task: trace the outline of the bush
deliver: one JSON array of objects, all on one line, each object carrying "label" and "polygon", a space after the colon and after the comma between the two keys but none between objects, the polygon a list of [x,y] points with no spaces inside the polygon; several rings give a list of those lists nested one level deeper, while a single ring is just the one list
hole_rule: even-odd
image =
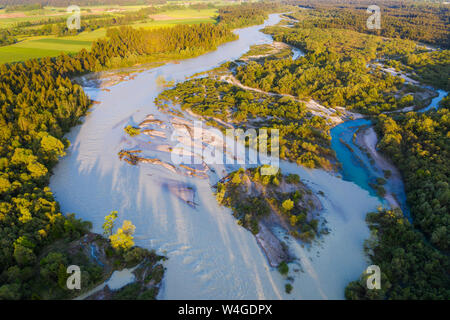
[{"label": "bush", "polygon": [[299,175],[295,174],[289,174],[285,179],[287,183],[293,184],[296,183],[300,183],[300,179]]},{"label": "bush", "polygon": [[128,126],[124,128],[124,130],[128,135],[132,137],[136,136],[140,134],[140,129],[132,126],[130,125],[128,125]]},{"label": "bush", "polygon": [[292,210],[294,206],[294,202],[290,199],[285,200],[282,204],[283,210],[284,208],[287,212],[288,211]]},{"label": "bush", "polygon": [[287,275],[289,271],[289,267],[285,261],[284,261],[280,263],[278,267],[278,271],[281,272],[279,273],[285,276]]},{"label": "bush", "polygon": [[137,283],[131,283],[122,288],[114,295],[114,299],[119,300],[135,300],[138,298],[141,288],[141,284]]},{"label": "bush", "polygon": [[148,290],[139,295],[138,300],[155,300],[157,295],[158,291],[156,288],[152,288]]},{"label": "bush", "polygon": [[285,289],[286,293],[290,294],[293,288],[291,284],[287,283],[285,286]]}]

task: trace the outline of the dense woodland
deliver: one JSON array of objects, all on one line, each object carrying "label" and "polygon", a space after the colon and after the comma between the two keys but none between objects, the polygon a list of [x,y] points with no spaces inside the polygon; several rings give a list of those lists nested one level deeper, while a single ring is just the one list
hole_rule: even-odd
[{"label": "dense woodland", "polygon": [[[395,51],[391,52],[380,49],[379,55],[387,55],[387,59],[386,64],[397,68],[412,74],[412,78],[445,90],[450,90],[450,85],[448,75],[450,72],[450,50],[444,50],[438,51],[422,49],[409,45],[400,51]],[[329,29],[348,29],[362,33],[366,33],[380,35],[380,32],[374,32],[366,28],[366,22],[368,15],[365,11],[366,7],[357,7],[362,12],[360,17],[351,17],[345,20],[341,15],[351,15],[352,10],[345,6],[340,8],[325,6],[317,10],[306,10],[290,15],[291,17],[299,20],[296,28],[307,29],[311,29],[319,28],[326,32]],[[449,9],[444,6],[431,5],[430,8],[432,17],[440,16],[442,20],[441,25],[437,26],[432,25],[421,31],[419,31],[431,39],[427,42],[440,45],[444,48],[448,48],[449,34],[448,29]],[[413,30],[420,30],[426,26],[429,21],[435,21],[430,18],[420,18],[422,7],[420,5],[406,7],[414,13],[404,13],[407,20],[419,24],[412,26]],[[383,23],[380,36],[394,38],[389,41],[404,44],[405,42],[396,41],[395,38],[407,39],[417,41],[425,41],[409,34],[399,37],[394,34],[383,34],[391,27],[396,28],[393,21],[384,21],[389,18],[382,11]],[[396,22],[400,21],[398,17],[404,15],[394,14],[391,18]],[[443,37],[446,38],[447,43],[439,43]],[[360,27],[353,27],[356,23]],[[292,44],[295,45],[295,38]],[[347,35],[356,35],[347,33]],[[297,44],[301,46],[302,42]],[[426,23],[421,20],[427,21]]]},{"label": "dense woodland", "polygon": [[[303,26],[323,28],[337,28],[350,29],[355,31],[374,34],[390,38],[396,38],[407,39],[427,43],[444,48],[450,48],[450,35],[448,31],[450,12],[448,5],[436,2],[402,1],[383,0],[374,2],[369,0],[355,1],[331,0],[296,0],[287,2],[315,10],[306,10],[313,19],[308,19],[305,25],[301,20]],[[371,5],[376,5],[380,7],[381,17],[381,29],[368,29],[366,25],[367,18],[371,15],[366,10]],[[293,14],[294,19],[300,15]]]},{"label": "dense woodland", "polygon": [[223,7],[218,10],[219,14],[218,19],[219,24],[224,24],[231,28],[241,28],[246,26],[262,24],[267,17],[268,12],[282,12],[285,7],[278,3],[270,2],[266,3],[262,2],[260,3],[245,3],[239,6],[231,6]]},{"label": "dense woodland", "polygon": [[305,50],[306,55],[295,60],[290,59],[270,60],[261,63],[253,62],[237,68],[236,77],[245,85],[258,88],[262,90],[293,95],[301,99],[313,98],[325,106],[333,107],[340,106],[364,113],[374,114],[406,105],[395,97],[395,93],[403,87],[403,80],[379,69],[368,68],[367,64],[372,60],[382,56],[383,52],[395,53],[406,49],[414,45],[407,41],[384,41],[378,37],[340,29],[332,29],[324,30],[316,28],[290,28],[274,27],[266,28],[267,32],[274,34],[277,41],[282,41]]},{"label": "dense woodland", "polygon": [[158,54],[168,54],[172,53],[186,57],[197,55],[216,48],[219,44],[236,39],[236,36],[228,29],[222,26],[218,26],[210,24],[189,25],[180,25],[170,28],[164,28],[147,30],[143,29],[137,29],[127,26],[108,30],[107,34],[108,38],[99,40],[93,44],[90,55],[96,57],[96,60],[102,65],[108,65],[113,60],[131,59],[134,57],[142,57]]},{"label": "dense woodland", "polygon": [[32,298],[34,282],[39,269],[40,254],[43,248],[58,239],[75,240],[88,230],[86,223],[77,220],[72,216],[63,217],[48,185],[51,170],[68,145],[68,141],[62,137],[88,109],[90,102],[80,86],[72,84],[69,78],[58,75],[58,62],[48,59],[41,62],[28,60],[25,64],[4,65],[0,66],[1,81],[0,86],[0,168],[1,172],[0,183],[0,239],[1,243],[0,260],[0,298],[6,299],[23,298]]},{"label": "dense woodland", "polygon": [[[290,44],[303,50],[307,54],[295,60],[289,58],[276,60],[272,59],[249,63],[236,69],[236,78],[245,85],[267,91],[293,95],[301,99],[315,99],[325,106],[331,107],[340,106],[362,113],[375,114],[412,105],[421,105],[425,101],[415,101],[399,96],[399,92],[404,96],[421,90],[420,88],[410,85],[405,86],[403,79],[391,75],[374,62],[408,72],[415,79],[447,90],[449,86],[450,51],[428,51],[409,40],[391,39],[365,34],[350,30],[330,28],[326,29],[299,25],[293,28],[277,27],[269,27],[264,30],[273,35],[276,40]],[[310,17],[302,11],[301,15],[307,22]]]},{"label": "dense woodland", "polygon": [[334,153],[330,148],[331,137],[329,133],[330,125],[321,117],[311,115],[303,103],[299,103],[288,97],[276,98],[253,92],[247,91],[227,83],[210,79],[196,79],[177,84],[175,88],[164,91],[155,99],[156,105],[164,110],[170,108],[169,102],[173,105],[180,105],[183,110],[188,109],[210,121],[206,122],[224,129],[220,123],[216,122],[214,118],[234,124],[237,128],[256,128],[279,129],[280,142],[279,140],[280,157],[311,168],[320,167],[331,170]]},{"label": "dense woodland", "polygon": [[401,212],[386,210],[370,213],[366,217],[372,236],[366,241],[365,248],[373,264],[378,265],[381,271],[381,289],[375,290],[368,290],[366,284],[367,274],[363,274],[359,280],[351,282],[347,287],[345,291],[346,298],[355,300],[366,299],[395,299],[400,300],[421,299],[426,300],[435,299],[446,300],[450,299],[450,277],[448,271],[450,267],[448,256],[440,252],[427,243],[419,232],[415,231],[408,221],[403,217]]},{"label": "dense woodland", "polygon": [[395,67],[408,73],[413,74],[412,78],[413,78],[423,83],[431,85],[436,88],[442,89],[450,92],[450,77],[448,76],[450,73],[450,50],[437,50],[435,51],[413,53],[406,53],[397,60],[391,60],[387,65],[391,64]]},{"label": "dense woodland", "polygon": [[[444,251],[450,251],[450,212],[448,207],[450,200],[450,189],[449,185],[450,177],[450,110],[445,106],[436,111],[421,113],[411,113],[393,118],[382,115],[378,117],[377,128],[381,137],[378,147],[389,156],[400,170],[404,179],[408,202],[414,221],[414,225],[423,232],[434,246]],[[444,103],[448,103],[448,99]]]}]

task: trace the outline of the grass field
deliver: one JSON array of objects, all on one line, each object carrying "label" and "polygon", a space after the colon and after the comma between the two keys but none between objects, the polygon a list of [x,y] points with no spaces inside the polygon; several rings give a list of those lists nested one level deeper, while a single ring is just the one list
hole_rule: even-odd
[{"label": "grass field", "polygon": [[[47,56],[57,56],[63,52],[68,53],[74,53],[79,51],[84,48],[90,49],[93,41],[106,36],[106,28],[102,28],[93,31],[83,32],[75,36],[59,37],[53,36],[33,37],[27,38],[13,45],[0,47],[0,63],[20,61],[32,58],[39,58]],[[152,20],[145,22],[133,24],[133,27],[148,29],[162,27],[169,27],[179,24],[215,23],[216,9],[203,9],[199,10],[189,9],[183,10],[173,10],[158,14],[152,15]],[[136,10],[140,8],[136,6],[128,9]],[[100,7],[90,7],[91,12],[96,8],[101,8]],[[5,18],[0,18],[0,26],[2,22]],[[115,6],[109,6],[106,8],[111,8]],[[0,15],[4,10],[0,10]],[[38,19],[42,19],[41,15]],[[61,8],[56,9],[61,11]],[[56,10],[49,10],[53,12]]]},{"label": "grass field", "polygon": [[39,58],[49,56],[57,56],[63,52],[68,53],[77,52],[84,48],[89,49],[91,46],[91,41],[70,40],[57,38],[44,38],[42,39],[29,40],[8,46],[0,47],[0,63],[26,60],[32,58]]},{"label": "grass field", "polygon": [[[71,14],[66,12],[66,8],[60,7],[46,7],[39,10],[34,10],[26,11],[22,12],[18,11],[7,12],[6,9],[0,9],[0,28],[4,28],[11,27],[15,25],[20,22],[30,22],[37,21],[50,18],[56,18],[67,17]],[[107,6],[100,6],[80,7],[81,15],[94,15],[106,14],[108,10],[117,10],[120,14],[120,12],[131,11],[136,11],[145,6],[128,6],[111,5]]]}]

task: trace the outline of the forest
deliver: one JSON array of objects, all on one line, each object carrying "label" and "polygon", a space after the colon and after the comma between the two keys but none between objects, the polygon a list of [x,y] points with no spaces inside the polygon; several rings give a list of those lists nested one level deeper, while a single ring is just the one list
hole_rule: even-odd
[{"label": "forest", "polygon": [[[422,5],[404,6],[414,13],[394,14],[389,20],[384,22],[380,32],[367,29],[365,24],[368,15],[361,6],[356,9],[362,12],[359,17],[351,17],[344,19],[342,15],[351,15],[352,9],[345,6],[339,8],[319,5],[319,10],[304,10],[288,16],[299,20],[295,28],[308,29],[314,29],[318,28],[324,31],[335,32],[334,29],[347,29],[363,33],[378,35],[390,38],[390,43],[397,43],[401,46],[408,42],[397,41],[401,39],[405,39],[417,41],[422,41],[448,48],[449,33],[447,29],[449,10],[444,6],[430,6],[430,17],[420,18]],[[450,50],[428,50],[418,49],[410,43],[401,50],[392,52],[377,48],[386,58],[384,62],[388,65],[413,74],[411,78],[448,91],[450,87],[448,75],[450,71]],[[400,37],[393,34],[383,34],[396,24],[403,15],[410,21],[419,24],[412,29],[432,38],[426,41],[409,34]],[[439,27],[432,25],[421,31],[419,30],[439,16],[441,20]],[[437,37],[445,38],[446,43],[434,43],[440,41]],[[297,44],[302,47],[302,42],[298,43],[293,38],[293,45]],[[389,19],[387,15],[382,11],[383,19]],[[361,37],[354,33],[345,34]],[[379,40],[384,38],[370,38]],[[359,27],[354,27],[355,22]]]},{"label": "forest", "polygon": [[[417,92],[422,89],[410,84],[405,85],[403,79],[392,75],[381,68],[382,64],[408,73],[413,79],[444,89],[449,89],[450,50],[430,51],[417,46],[412,40],[389,39],[378,36],[361,33],[351,30],[330,28],[326,29],[308,26],[308,22],[311,18],[308,10],[295,15],[303,21],[292,28],[278,27],[269,27],[263,30],[274,36],[274,40],[287,43],[304,51],[305,55],[295,60],[289,58],[285,59],[254,61],[236,68],[236,77],[242,84],[269,92],[294,95],[300,99],[315,99],[325,106],[330,107],[341,106],[360,113],[373,115],[411,105],[422,106],[425,101],[404,99],[398,95],[404,96]],[[374,62],[378,61],[378,67]]]},{"label": "forest", "polygon": [[0,120],[0,193],[1,197],[0,208],[0,237],[1,241],[0,262],[0,298],[6,299],[15,298],[32,298],[36,267],[39,271],[39,255],[43,248],[58,239],[75,240],[88,231],[88,223],[77,220],[72,216],[63,217],[48,185],[50,174],[59,157],[63,156],[69,143],[63,136],[71,127],[78,123],[80,117],[85,114],[90,105],[90,101],[80,86],[74,84],[66,77],[58,75],[57,64],[49,59],[43,62],[29,61],[23,64],[1,65],[0,100],[1,109]]},{"label": "forest", "polygon": [[450,50],[441,50],[437,51],[431,51],[415,53],[406,53],[397,60],[390,60],[386,65],[392,65],[397,68],[406,72],[415,74],[413,78],[422,82],[443,90],[448,91],[450,90],[450,79],[448,75],[450,74]]},{"label": "forest", "polygon": [[114,60],[119,60],[122,64],[125,60],[139,57],[152,56],[159,54],[167,55],[173,53],[182,57],[190,57],[201,54],[216,48],[219,44],[236,39],[236,37],[228,28],[211,24],[189,25],[180,25],[170,28],[163,28],[147,30],[143,29],[137,29],[127,26],[109,29],[107,33],[108,39],[100,39],[93,44],[91,51],[89,55],[94,57],[103,66],[110,66]]},{"label": "forest", "polygon": [[183,111],[187,109],[208,120],[207,124],[216,126],[223,130],[224,128],[221,124],[213,120],[216,118],[234,125],[239,128],[245,129],[250,128],[257,128],[278,129],[280,138],[279,144],[280,152],[280,158],[289,160],[301,165],[311,168],[319,167],[331,170],[334,166],[334,153],[330,147],[331,138],[329,131],[330,127],[324,118],[310,114],[304,104],[287,97],[278,98],[244,90],[238,87],[224,82],[206,78],[201,78],[180,83],[174,88],[163,91],[155,100],[155,104],[162,109],[168,109],[171,105],[179,105]]},{"label": "forest", "polygon": [[381,137],[378,146],[382,151],[390,157],[401,172],[404,180],[408,201],[414,221],[414,225],[424,233],[432,244],[443,251],[448,251],[450,247],[450,214],[448,208],[450,197],[450,188],[448,183],[450,178],[450,138],[449,134],[450,128],[450,110],[444,106],[438,110],[425,113],[411,113],[393,118],[381,114],[378,118],[376,127]]},{"label": "forest", "polygon": [[384,299],[395,300],[448,300],[450,296],[450,277],[448,271],[450,267],[448,256],[440,252],[427,243],[419,232],[415,231],[411,225],[403,216],[402,211],[383,210],[370,213],[365,217],[371,231],[371,237],[365,242],[365,249],[369,256],[372,263],[379,266],[381,271],[381,289],[375,290],[368,290],[366,284],[367,274],[362,274],[360,279],[352,282],[346,287],[345,293],[346,299],[357,300],[380,300]]},{"label": "forest", "polygon": [[227,26],[232,29],[237,28],[241,28],[247,26],[262,24],[267,17],[267,13],[278,12],[282,12],[286,7],[280,4],[275,2],[259,3],[244,3],[239,6],[229,6],[223,7],[218,10],[219,14],[218,19],[218,24],[223,24]]},{"label": "forest", "polygon": [[363,113],[376,114],[383,111],[396,109],[404,105],[395,96],[396,92],[403,88],[403,80],[379,69],[368,68],[367,64],[372,60],[382,56],[383,52],[389,52],[393,54],[414,45],[406,41],[384,41],[378,37],[341,29],[332,29],[324,30],[316,28],[305,29],[301,28],[290,28],[272,27],[265,30],[274,35],[275,40],[290,44],[305,51],[306,55],[295,60],[290,59],[268,60],[261,63],[253,62],[236,69],[236,78],[245,85],[258,88],[265,91],[294,95],[300,99],[315,99],[325,106],[330,107],[340,106]]},{"label": "forest", "polygon": [[[448,31],[448,27],[450,12],[449,6],[441,3],[410,1],[402,1],[384,0],[375,2],[367,0],[358,1],[328,0],[297,0],[286,2],[310,8],[315,10],[305,10],[300,13],[291,15],[295,18],[300,17],[306,12],[312,18],[305,22],[301,21],[302,26],[308,27],[350,29],[358,32],[374,34],[390,38],[396,38],[407,39],[426,43],[446,49],[450,49],[450,36]],[[367,29],[366,22],[368,17],[367,8],[374,4],[380,7],[382,25],[380,29]]]}]

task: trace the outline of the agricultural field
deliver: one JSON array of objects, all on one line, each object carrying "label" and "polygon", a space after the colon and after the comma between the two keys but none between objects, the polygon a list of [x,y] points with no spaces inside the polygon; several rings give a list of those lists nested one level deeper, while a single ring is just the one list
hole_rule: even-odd
[{"label": "agricultural field", "polygon": [[[66,11],[66,8],[60,7],[44,7],[43,9],[26,11],[8,11],[5,9],[0,9],[0,28],[14,27],[17,23],[26,22],[31,22],[49,18],[56,18],[67,17],[71,14]],[[80,7],[81,15],[94,15],[109,14],[113,13],[118,14],[126,12],[136,11],[146,6],[128,6],[110,5],[108,6],[100,6]]]},{"label": "agricultural field", "polygon": [[21,61],[32,58],[39,58],[47,56],[57,56],[63,52],[68,53],[79,51],[84,48],[89,49],[91,45],[91,41],[84,41],[70,40],[51,38],[42,38],[44,39],[29,40],[12,45],[3,47],[0,47],[0,63],[16,61]]},{"label": "agricultural field", "polygon": [[[105,37],[107,28],[101,28],[91,31],[85,31],[73,36],[58,36],[54,35],[29,37],[20,39],[18,43],[0,47],[0,63],[20,61],[32,58],[39,58],[49,56],[56,56],[62,53],[74,53],[79,51],[84,48],[90,49],[92,42],[100,38]],[[144,21],[130,24],[137,28],[144,28],[148,29],[162,27],[170,27],[180,24],[214,23],[217,13],[217,9],[213,8],[211,9],[178,9],[166,11],[156,14],[150,15],[148,21]],[[0,10],[0,29],[11,27],[21,22],[41,20],[45,18],[68,16],[64,8],[58,8],[46,7],[43,9],[24,12],[5,12],[5,8]],[[91,7],[81,8],[81,20],[85,14],[119,14],[125,10],[129,11],[141,9],[144,6],[95,6]]]},{"label": "agricultural field", "polygon": [[212,23],[216,22],[215,17],[217,14],[217,9],[203,9],[199,10],[191,9],[184,10],[175,10],[158,14],[150,15],[153,20],[145,23],[140,23],[132,25],[136,27],[151,28],[160,27],[173,26],[177,24],[187,24],[208,23]]}]

